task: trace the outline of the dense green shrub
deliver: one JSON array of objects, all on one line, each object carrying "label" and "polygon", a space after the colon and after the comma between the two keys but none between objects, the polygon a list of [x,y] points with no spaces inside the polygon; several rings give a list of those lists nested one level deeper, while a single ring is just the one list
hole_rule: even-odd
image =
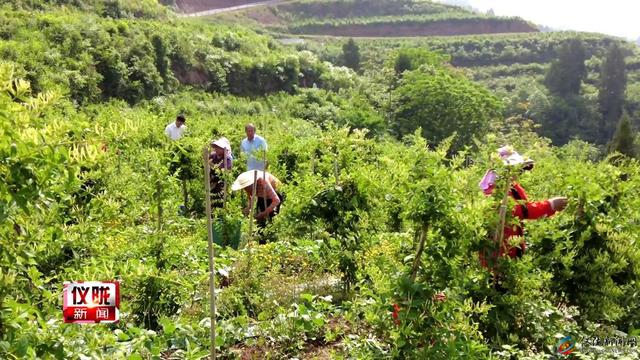
[{"label": "dense green shrub", "polygon": [[400,137],[413,132],[418,128],[422,129],[423,136],[432,144],[436,144],[452,135],[457,134],[453,147],[454,151],[460,150],[464,145],[468,145],[473,136],[480,136],[487,132],[489,123],[499,115],[501,106],[497,99],[485,89],[473,83],[464,77],[444,69],[430,66],[424,66],[419,69],[409,73],[405,72],[398,88],[394,90],[391,105],[391,127],[396,135]]},{"label": "dense green shrub", "polygon": [[[0,48],[4,58],[14,62],[37,91],[54,86],[71,97],[79,105],[115,98],[122,99],[133,104],[173,91],[181,84],[198,87],[213,92],[224,93],[229,92],[237,95],[256,96],[282,91],[293,93],[301,86],[343,87],[340,74],[330,74],[339,70],[323,64],[315,57],[281,48],[268,38],[244,29],[206,24],[197,25],[175,19],[133,21],[114,15],[112,19],[99,17],[90,13],[67,10],[53,10],[30,17],[28,12],[2,9],[2,16],[9,19]],[[203,33],[195,38],[192,33]],[[111,11],[121,11],[114,8],[107,8]]]}]

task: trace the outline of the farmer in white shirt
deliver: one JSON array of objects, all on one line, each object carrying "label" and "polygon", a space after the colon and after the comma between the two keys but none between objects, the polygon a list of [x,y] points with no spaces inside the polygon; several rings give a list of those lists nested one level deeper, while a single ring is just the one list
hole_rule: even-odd
[{"label": "farmer in white shirt", "polygon": [[267,143],[264,138],[255,134],[256,130],[255,126],[250,123],[245,126],[245,132],[247,136],[241,143],[241,152],[247,155],[247,171],[255,170],[264,171],[265,169],[265,163],[264,159],[267,148]]},{"label": "farmer in white shirt", "polygon": [[186,129],[185,121],[186,121],[184,115],[178,115],[175,121],[165,127],[165,135],[172,140],[176,140],[180,139],[183,135]]}]

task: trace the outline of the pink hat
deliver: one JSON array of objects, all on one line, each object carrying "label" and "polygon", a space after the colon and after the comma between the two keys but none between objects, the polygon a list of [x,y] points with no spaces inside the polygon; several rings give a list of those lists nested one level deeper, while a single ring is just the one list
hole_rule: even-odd
[{"label": "pink hat", "polygon": [[507,145],[502,147],[497,150],[500,157],[503,161],[504,165],[511,166],[525,164],[533,164],[533,160],[524,157],[516,151],[514,149],[512,146]]},{"label": "pink hat", "polygon": [[[502,147],[497,150],[498,155],[502,160],[504,165],[508,166],[523,165],[533,165],[533,160],[524,157],[516,151],[514,149],[512,146],[507,145]],[[482,190],[485,195],[489,195],[493,192],[497,178],[497,174],[493,169],[489,169],[485,174],[479,184],[480,189]]]},{"label": "pink hat", "polygon": [[497,175],[495,171],[492,169],[488,170],[487,171],[482,179],[479,184],[480,189],[482,190],[485,195],[489,195],[492,194],[497,179]]},{"label": "pink hat", "polygon": [[215,146],[219,147],[228,151],[231,151],[231,148],[229,140],[225,137],[222,137],[217,140],[213,141],[211,144]]},{"label": "pink hat", "polygon": [[225,150],[225,156],[229,157],[233,160],[233,156],[230,143],[228,139],[226,137],[222,137],[217,140],[211,142],[211,145],[219,147]]}]

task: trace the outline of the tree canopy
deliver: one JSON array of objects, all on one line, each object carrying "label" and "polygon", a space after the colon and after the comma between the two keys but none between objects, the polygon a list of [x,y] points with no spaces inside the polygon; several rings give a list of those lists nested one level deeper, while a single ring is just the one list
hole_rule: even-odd
[{"label": "tree canopy", "polygon": [[351,37],[343,46],[343,59],[345,66],[346,66],[356,71],[360,70],[360,55],[359,48],[355,41]]},{"label": "tree canopy", "polygon": [[600,124],[600,130],[605,136],[610,138],[616,125],[622,114],[625,97],[626,81],[625,57],[623,51],[617,43],[613,43],[608,50],[607,54],[601,66],[598,97],[599,109],[602,115],[602,120]]},{"label": "tree canopy", "polygon": [[390,111],[391,127],[397,136],[401,136],[412,133],[418,128],[422,128],[422,134],[432,146],[452,135],[457,134],[452,149],[459,150],[465,145],[471,143],[473,137],[487,132],[491,121],[500,115],[501,107],[499,100],[483,87],[458,74],[453,73],[445,68],[429,66],[424,66],[414,71],[405,72],[398,88],[393,91]]},{"label": "tree canopy", "polygon": [[586,58],[585,49],[581,42],[576,39],[572,39],[561,47],[558,52],[558,58],[551,65],[546,75],[544,82],[551,93],[563,97],[567,97],[579,94],[582,82],[587,73],[585,63]]}]

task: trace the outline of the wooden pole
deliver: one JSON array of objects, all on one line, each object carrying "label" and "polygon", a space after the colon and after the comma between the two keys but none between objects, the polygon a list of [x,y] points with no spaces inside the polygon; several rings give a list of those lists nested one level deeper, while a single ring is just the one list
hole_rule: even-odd
[{"label": "wooden pole", "polygon": [[250,221],[251,219],[249,226],[249,235],[251,238],[252,234],[254,208],[257,189],[257,177],[258,171],[254,169],[254,178],[252,188],[252,195],[251,197],[249,207],[250,205],[249,216]]},{"label": "wooden pole", "polygon": [[249,206],[250,208],[248,216],[249,216],[249,232],[247,240],[247,247],[249,255],[247,264],[248,272],[251,268],[251,253],[252,251],[251,246],[253,234],[254,212],[254,206],[256,197],[257,179],[257,170],[254,170],[254,176],[252,188],[252,194]]},{"label": "wooden pole", "polygon": [[215,342],[216,336],[215,332],[216,326],[215,288],[214,256],[212,219],[211,200],[210,170],[209,157],[209,149],[206,145],[203,150],[205,192],[206,213],[207,219],[208,241],[209,273],[209,284],[211,297],[210,302],[211,330],[210,339],[211,337],[210,355],[210,359],[213,360],[216,358],[216,349]]},{"label": "wooden pole", "polygon": [[[266,153],[266,149],[267,148],[263,149],[263,184],[266,184],[266,178],[267,166]],[[263,205],[266,210],[267,207],[267,201],[266,196],[263,196]],[[267,194],[262,194],[265,195]]]},{"label": "wooden pole", "polygon": [[230,150],[225,149],[224,152],[223,166],[224,170],[223,177],[223,210],[226,210],[227,194],[227,184],[228,170],[227,163],[228,151]]}]

